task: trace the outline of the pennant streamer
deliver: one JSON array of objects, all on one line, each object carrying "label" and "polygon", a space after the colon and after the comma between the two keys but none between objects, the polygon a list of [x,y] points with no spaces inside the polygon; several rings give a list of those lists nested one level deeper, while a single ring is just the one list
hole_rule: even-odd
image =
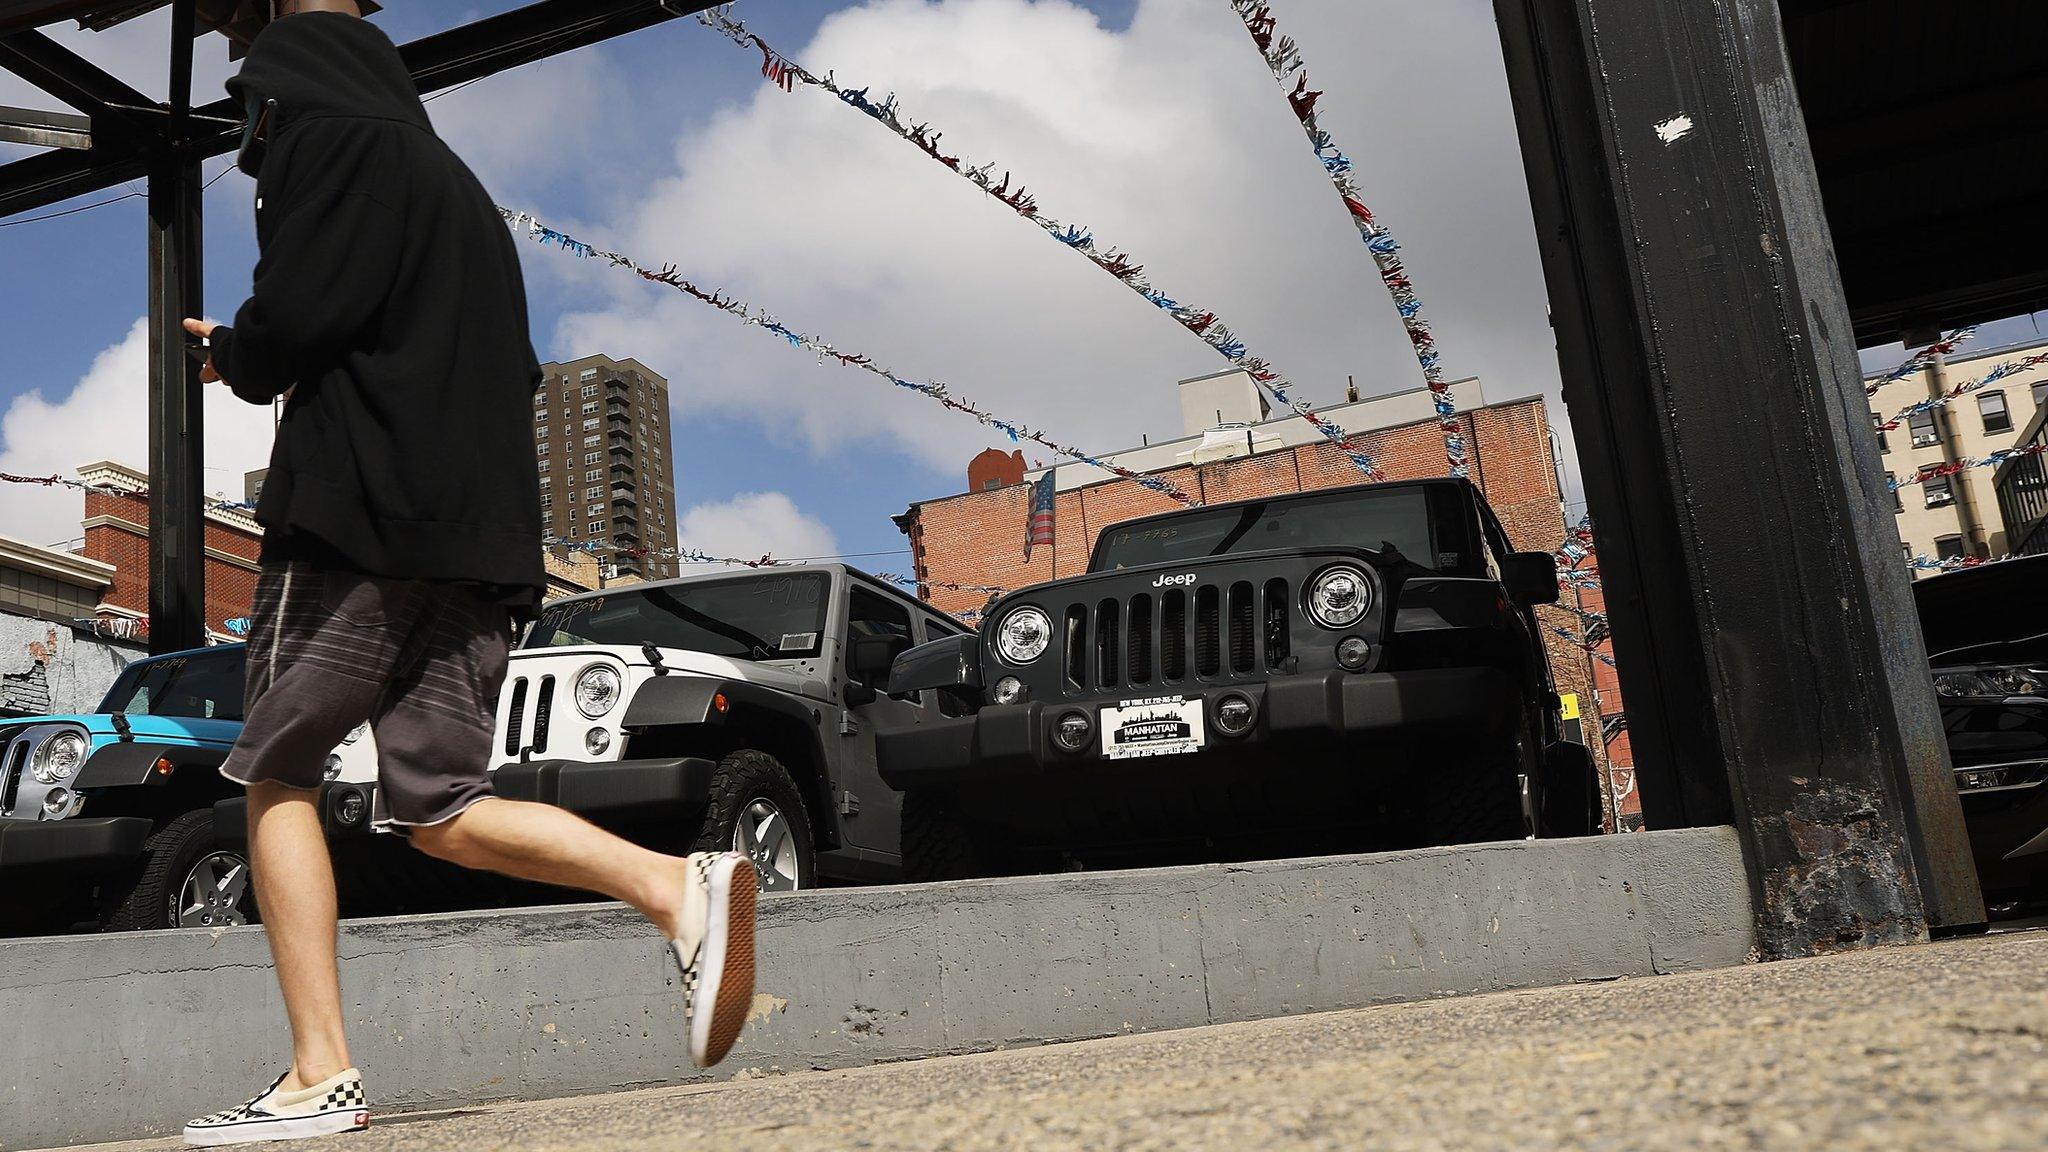
[{"label": "pennant streamer", "polygon": [[1997,451],[1983,458],[1965,458],[1955,461],[1944,461],[1923,465],[1917,473],[1902,480],[1893,477],[1888,485],[1895,492],[1904,487],[1924,483],[1930,479],[1953,475],[1978,467],[1997,467],[2012,459],[2040,455],[2048,451],[2048,445],[2032,444],[2016,448]]},{"label": "pennant streamer", "polygon": [[[48,487],[59,487],[86,493],[96,492],[113,495],[127,495],[148,499],[150,492],[145,488],[135,488],[109,484],[93,484],[77,479],[55,475],[44,477],[22,475],[0,472],[0,482]],[[252,503],[201,498],[202,511],[233,511],[245,513],[253,512],[256,506]]]},{"label": "pennant streamer", "polygon": [[1303,57],[1295,41],[1277,33],[1277,20],[1264,0],[1230,0],[1283,91],[1368,250],[1395,305],[1412,344],[1429,389],[1444,442],[1450,475],[1465,477],[1467,460],[1455,404],[1443,375],[1437,345],[1410,276],[1399,256],[1401,249],[1390,231],[1375,219],[1353,174],[1354,164],[1318,124],[1314,105],[1323,93],[1310,90]]},{"label": "pennant streamer", "polygon": [[633,272],[646,280],[669,286],[697,300],[780,337],[792,347],[817,353],[821,363],[828,358],[877,376],[897,386],[929,397],[948,409],[971,416],[981,424],[1002,430],[1013,441],[1030,440],[1070,459],[1102,469],[1188,506],[1201,502],[1159,476],[1142,474],[1060,443],[1027,426],[995,416],[974,403],[954,397],[945,383],[909,381],[864,355],[845,352],[816,337],[792,330],[762,311],[715,291],[706,291],[683,277],[674,265],[664,265],[658,272],[619,253],[600,249],[548,227],[529,214],[499,207],[500,214],[512,225],[543,246],[558,247],[580,258],[601,260]]},{"label": "pennant streamer", "polygon": [[1923,370],[1938,356],[1946,356],[1977,333],[1977,326],[1971,325],[1957,330],[1944,339],[1930,345],[1890,371],[1866,382],[1866,396],[1873,395],[1884,386],[1896,382]]},{"label": "pennant streamer", "polygon": [[993,162],[975,166],[939,148],[941,136],[927,123],[911,123],[893,93],[878,102],[870,97],[870,88],[847,90],[829,73],[822,78],[780,53],[730,15],[729,7],[699,12],[698,21],[762,55],[762,76],[787,93],[797,82],[826,92],[862,112],[958,176],[963,177],[1056,240],[1080,254],[1186,328],[1264,387],[1283,407],[1303,419],[1342,450],[1347,458],[1373,481],[1384,477],[1341,426],[1315,411],[1311,402],[1289,393],[1293,386],[1264,359],[1253,355],[1213,310],[1180,301],[1155,288],[1144,275],[1144,268],[1129,255],[1101,241],[1086,227],[1065,223],[1046,213],[1010,170],[997,179]]},{"label": "pennant streamer", "polygon": [[[684,564],[719,565],[757,569],[801,565],[809,562],[777,560],[767,553],[757,558],[719,557],[698,550],[682,548],[651,549],[643,547],[618,545],[606,540],[575,540],[546,537],[541,543],[547,548],[595,554],[607,554],[635,558],[672,559]],[[1009,591],[1005,587],[920,579],[914,576],[888,572],[874,572],[869,575],[898,585],[1000,594]]]},{"label": "pennant streamer", "polygon": [[1957,398],[2008,378],[2021,372],[2048,362],[2048,350],[2027,357],[1999,364],[1983,377],[1957,385],[1941,394],[1902,408],[1888,420],[1878,426],[1880,431],[1894,431],[1910,417],[1947,406]]}]

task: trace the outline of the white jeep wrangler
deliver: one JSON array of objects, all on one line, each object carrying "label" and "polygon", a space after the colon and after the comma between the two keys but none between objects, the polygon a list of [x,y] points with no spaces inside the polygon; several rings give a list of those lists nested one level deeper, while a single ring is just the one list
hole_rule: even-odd
[{"label": "white jeep wrangler", "polygon": [[499,703],[492,766],[498,795],[557,804],[658,850],[737,850],[752,858],[768,891],[814,887],[821,880],[893,880],[902,870],[900,795],[880,780],[875,761],[874,729],[913,726],[965,708],[933,691],[889,697],[884,688],[895,656],[915,644],[965,633],[963,626],[880,580],[843,565],[803,565],[630,585],[546,604],[514,653]]}]

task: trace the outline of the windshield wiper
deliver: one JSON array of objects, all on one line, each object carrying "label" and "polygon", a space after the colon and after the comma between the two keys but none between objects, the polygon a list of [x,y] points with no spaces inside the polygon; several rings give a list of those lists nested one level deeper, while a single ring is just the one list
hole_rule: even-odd
[{"label": "windshield wiper", "polygon": [[776,651],[764,639],[746,630],[717,619],[683,602],[664,589],[656,589],[647,593],[648,600],[687,622],[739,644],[750,653]]}]

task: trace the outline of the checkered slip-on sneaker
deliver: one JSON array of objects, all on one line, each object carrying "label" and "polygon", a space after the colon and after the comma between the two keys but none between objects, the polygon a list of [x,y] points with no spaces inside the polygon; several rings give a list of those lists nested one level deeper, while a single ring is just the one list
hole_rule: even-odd
[{"label": "checkered slip-on sneaker", "polygon": [[758,893],[758,876],[748,857],[735,853],[700,853],[689,856],[689,888],[685,893],[683,934],[669,942],[669,952],[679,970],[691,1060],[700,1067],[711,1067],[725,1058],[739,1035],[752,1004],[755,969],[755,906]]},{"label": "checkered slip-on sneaker", "polygon": [[351,1068],[300,1091],[279,1092],[283,1074],[259,1096],[239,1106],[191,1121],[184,1127],[184,1140],[187,1145],[211,1147],[263,1141],[292,1140],[366,1129],[370,1121],[360,1072]]}]

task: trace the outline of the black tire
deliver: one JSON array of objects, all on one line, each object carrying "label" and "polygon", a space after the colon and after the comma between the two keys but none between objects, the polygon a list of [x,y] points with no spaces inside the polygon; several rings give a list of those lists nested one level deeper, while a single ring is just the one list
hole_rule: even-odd
[{"label": "black tire", "polygon": [[214,833],[212,810],[207,808],[181,814],[156,831],[145,844],[142,860],[131,870],[107,882],[100,891],[100,924],[107,932],[179,927],[176,900],[198,864],[211,858],[223,858],[238,862],[243,875],[235,908],[244,922],[255,923],[259,920],[253,886],[248,881],[248,860],[245,848],[225,845]]},{"label": "black tire", "polygon": [[1542,793],[1542,825],[1538,834],[1545,837],[1575,837],[1597,835],[1604,830],[1598,771],[1588,750],[1579,745],[1560,742],[1547,750],[1545,758],[1545,778]]},{"label": "black tire", "polygon": [[943,793],[919,790],[904,793],[901,820],[901,836],[904,879],[910,882],[931,882],[1011,875],[1016,862],[994,847],[989,833],[972,827],[958,816],[949,797]]},{"label": "black tire", "polygon": [[1520,726],[1513,744],[1465,759],[1448,758],[1423,785],[1422,821],[1426,845],[1437,846],[1519,840],[1531,834],[1522,795],[1524,776],[1537,788],[1539,767],[1526,726]]},{"label": "black tire", "polygon": [[[751,857],[760,876],[763,892],[814,888],[818,883],[817,863],[808,811],[802,793],[784,766],[770,754],[743,748],[722,758],[712,779],[703,824],[690,850],[697,852],[739,851]],[[757,818],[764,804],[772,808],[784,830],[772,845],[756,843],[750,847],[741,836],[742,817]]]}]

